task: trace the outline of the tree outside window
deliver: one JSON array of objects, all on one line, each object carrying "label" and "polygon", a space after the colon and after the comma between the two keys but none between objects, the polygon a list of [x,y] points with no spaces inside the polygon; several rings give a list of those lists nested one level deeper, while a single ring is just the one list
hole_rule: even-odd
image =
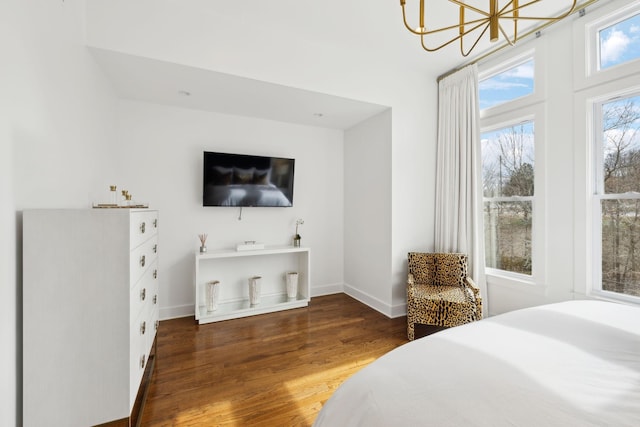
[{"label": "tree outside window", "polygon": [[534,121],[528,121],[481,134],[482,160],[486,267],[529,275],[532,273],[532,221],[534,186]]},{"label": "tree outside window", "polygon": [[636,296],[640,296],[640,95],[603,103],[598,105],[602,126],[600,145],[601,161],[597,199],[600,204],[601,218],[601,266],[602,290]]}]

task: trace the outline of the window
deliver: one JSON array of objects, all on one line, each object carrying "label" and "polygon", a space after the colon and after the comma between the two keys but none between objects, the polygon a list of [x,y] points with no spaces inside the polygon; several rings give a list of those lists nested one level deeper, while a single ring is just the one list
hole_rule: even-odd
[{"label": "window", "polygon": [[611,0],[590,13],[585,14],[585,18],[575,20],[574,30],[574,90],[581,90],[607,84],[615,79],[619,79],[640,72],[640,2],[635,1]]},{"label": "window", "polygon": [[544,180],[541,171],[543,166],[544,104],[544,80],[536,77],[541,75],[537,58],[540,53],[540,46],[526,51],[506,56],[481,72],[479,79],[479,94],[481,113],[481,142],[483,201],[485,264],[486,272],[494,283],[531,284],[544,282],[544,262],[542,250],[544,237]]},{"label": "window", "polygon": [[483,195],[484,199],[484,224],[486,267],[528,275],[532,275],[532,230],[535,152],[534,147],[534,124],[532,120],[482,133],[481,138]]},{"label": "window", "polygon": [[637,14],[623,19],[598,31],[598,61],[599,69],[602,70],[625,63],[640,58],[640,14]]},{"label": "window", "polygon": [[594,233],[600,237],[593,240],[602,243],[599,251],[600,281],[593,287],[599,290],[640,297],[640,93],[635,93],[594,104],[594,115],[596,125],[594,167],[595,185],[594,210],[600,214],[594,216]]},{"label": "window", "polygon": [[534,59],[529,57],[525,61],[484,79],[480,80],[479,85],[479,89],[480,109],[482,110],[532,94],[534,90]]}]

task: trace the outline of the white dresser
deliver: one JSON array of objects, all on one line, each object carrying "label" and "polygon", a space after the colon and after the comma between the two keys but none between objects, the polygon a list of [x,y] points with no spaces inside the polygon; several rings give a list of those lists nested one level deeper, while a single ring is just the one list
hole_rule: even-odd
[{"label": "white dresser", "polygon": [[24,210],[23,218],[23,426],[87,426],[117,421],[127,425],[136,425],[155,361],[155,340],[158,323],[158,211],[144,209],[79,209],[75,210]]}]

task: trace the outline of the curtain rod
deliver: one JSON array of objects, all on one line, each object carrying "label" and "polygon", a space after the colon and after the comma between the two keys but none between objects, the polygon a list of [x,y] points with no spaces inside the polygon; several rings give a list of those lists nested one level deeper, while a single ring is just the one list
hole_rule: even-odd
[{"label": "curtain rod", "polygon": [[[504,44],[466,63],[464,63],[444,73],[437,78],[437,82],[439,82],[443,79],[469,65],[478,63],[492,55],[511,45],[505,42]],[[533,34],[535,34],[560,21],[550,21],[527,32],[518,39],[526,38]],[[576,8],[569,16],[582,11],[587,7],[597,2],[599,0],[588,0],[576,7]]]}]

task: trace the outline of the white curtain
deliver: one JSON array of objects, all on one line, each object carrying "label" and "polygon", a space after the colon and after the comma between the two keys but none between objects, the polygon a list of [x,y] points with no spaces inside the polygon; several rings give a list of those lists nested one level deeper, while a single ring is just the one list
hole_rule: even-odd
[{"label": "white curtain", "polygon": [[469,271],[473,279],[480,288],[483,296],[483,311],[487,314],[487,294],[486,290],[483,231],[481,174],[478,85],[477,65],[473,64],[440,80],[439,84],[438,113],[438,130],[436,171],[435,251],[440,252],[459,252],[469,254]]}]

